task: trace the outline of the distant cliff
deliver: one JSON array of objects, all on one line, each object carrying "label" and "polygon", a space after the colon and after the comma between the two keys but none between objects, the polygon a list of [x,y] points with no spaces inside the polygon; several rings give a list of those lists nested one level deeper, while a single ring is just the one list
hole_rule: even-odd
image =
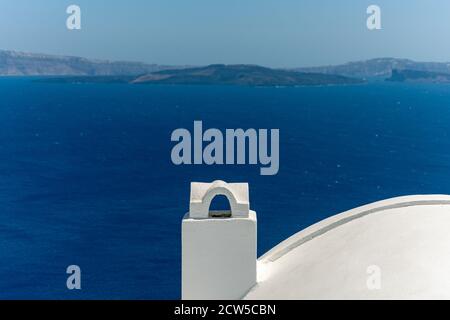
[{"label": "distant cliff", "polygon": [[206,67],[194,68],[190,68],[179,70],[167,70],[156,72],[141,76],[134,80],[133,83],[148,84],[206,84],[229,85],[273,86],[321,85],[342,84],[354,84],[364,82],[361,80],[343,76],[301,72],[273,69],[263,67],[254,65],[211,65]]},{"label": "distant cliff", "polygon": [[[76,79],[55,79],[56,82],[63,81],[69,82],[76,81],[155,83],[200,83],[264,85],[303,85],[357,83],[362,81],[356,79],[385,79],[390,78],[393,70],[411,70],[446,74],[450,74],[450,63],[436,62],[418,62],[408,59],[386,58],[379,58],[336,65],[285,69],[272,69],[249,65],[215,65],[197,68],[189,68],[185,66],[171,66],[123,61],[93,60],[80,57],[52,55],[0,50],[0,76],[54,76],[77,77]],[[173,72],[169,70],[186,69],[182,71]]]},{"label": "distant cliff", "polygon": [[376,59],[352,62],[340,65],[299,68],[295,68],[296,71],[341,75],[349,77],[354,77],[367,79],[372,78],[387,78],[391,76],[392,70],[404,70],[402,69],[443,73],[450,73],[450,63],[432,62],[418,62],[407,59],[385,58],[378,58]]},{"label": "distant cliff", "polygon": [[128,75],[139,75],[161,70],[173,68],[173,67],[135,62],[128,62],[100,60],[92,60],[80,57],[37,54],[0,50],[0,75],[15,76],[46,76],[50,75],[65,76],[105,76]]},{"label": "distant cliff", "polygon": [[387,79],[387,81],[398,82],[417,82],[440,83],[450,83],[450,73],[442,73],[425,71],[409,70],[398,70],[394,69],[390,78]]}]

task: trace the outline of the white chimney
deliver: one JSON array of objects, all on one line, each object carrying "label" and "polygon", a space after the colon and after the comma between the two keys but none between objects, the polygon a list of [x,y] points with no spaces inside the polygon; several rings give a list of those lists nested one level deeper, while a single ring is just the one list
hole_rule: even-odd
[{"label": "white chimney", "polygon": [[[190,210],[183,219],[182,224],[182,299],[240,299],[256,284],[257,238],[257,226],[256,213],[249,208],[249,195],[247,183],[227,183],[223,181],[216,181],[212,183],[191,183]],[[226,196],[230,204],[230,211],[210,211],[210,205],[213,198],[218,195]]]}]

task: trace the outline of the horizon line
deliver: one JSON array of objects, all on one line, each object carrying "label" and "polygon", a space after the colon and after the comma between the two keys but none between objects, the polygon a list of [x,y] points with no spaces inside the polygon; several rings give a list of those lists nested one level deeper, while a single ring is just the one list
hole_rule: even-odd
[{"label": "horizon line", "polygon": [[148,62],[133,60],[116,59],[118,60],[103,58],[96,58],[78,55],[49,53],[26,51],[11,49],[0,49],[0,52],[5,52],[34,55],[39,55],[56,58],[75,58],[87,60],[91,62],[116,63],[133,63],[137,64],[150,65],[174,67],[174,66],[181,67],[203,67],[213,65],[225,65],[229,66],[236,65],[251,65],[265,67],[273,69],[303,69],[323,67],[329,67],[349,64],[352,63],[365,62],[373,60],[388,60],[388,59],[409,61],[417,63],[444,63],[450,64],[450,61],[415,60],[410,58],[386,56],[381,56],[356,60],[347,60],[346,62],[333,64],[324,64],[309,66],[300,66],[278,67],[269,66],[261,64],[249,63],[223,63],[219,62],[202,64],[203,65],[179,64],[171,64],[152,62]]}]

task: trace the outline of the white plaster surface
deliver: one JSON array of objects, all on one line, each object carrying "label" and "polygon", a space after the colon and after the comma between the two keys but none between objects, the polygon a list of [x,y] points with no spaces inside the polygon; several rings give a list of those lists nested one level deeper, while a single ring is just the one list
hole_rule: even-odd
[{"label": "white plaster surface", "polygon": [[191,218],[188,213],[182,221],[182,299],[241,299],[256,283],[256,267],[257,257],[256,253],[257,229],[256,213],[250,210],[247,218],[240,217],[197,219]]},{"label": "white plaster surface", "polygon": [[[331,217],[307,228],[291,237],[274,248],[258,260],[258,282],[244,298],[249,299],[434,299],[450,299],[450,196],[441,195],[399,197],[370,204]],[[367,285],[368,280],[374,274],[369,274],[370,266],[379,267],[379,289]]]}]

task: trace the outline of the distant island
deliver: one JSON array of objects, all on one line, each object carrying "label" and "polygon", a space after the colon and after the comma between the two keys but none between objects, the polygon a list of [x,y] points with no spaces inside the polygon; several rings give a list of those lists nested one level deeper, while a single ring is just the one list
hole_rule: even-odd
[{"label": "distant island", "polygon": [[394,69],[390,78],[386,79],[387,81],[396,82],[416,82],[439,83],[450,83],[450,73],[443,73],[426,71],[410,70],[398,70]]},{"label": "distant island", "polygon": [[161,84],[214,84],[268,86],[294,86],[355,84],[375,80],[384,80],[392,82],[422,82],[445,83],[449,82],[450,63],[442,62],[417,62],[409,59],[381,58],[352,62],[338,65],[276,69],[253,65],[227,65],[219,64],[195,67],[182,65],[181,66],[149,64],[139,62],[95,60],[72,56],[63,56],[0,50],[0,76],[28,76],[47,77],[38,81],[61,83],[85,83],[89,82],[104,83]]},{"label": "distant island", "polygon": [[314,73],[307,73],[292,71],[274,69],[253,65],[230,65],[216,64],[203,67],[166,70],[149,73],[137,77],[125,76],[97,76],[46,78],[37,81],[68,83],[120,83],[143,84],[197,85],[235,85],[258,86],[296,86],[329,85],[354,84],[364,83],[362,80],[353,78],[336,75],[330,75]]},{"label": "distant island", "polygon": [[0,50],[0,75],[5,76],[109,76],[138,75],[167,69],[178,68],[183,68],[183,66],[165,66],[154,64],[148,64],[137,62],[119,61],[93,60],[80,57],[28,53],[13,51]]},{"label": "distant island", "polygon": [[310,72],[328,74],[341,75],[349,77],[353,77],[367,79],[378,79],[382,80],[390,78],[393,70],[411,70],[431,72],[444,73],[450,74],[450,63],[444,62],[419,62],[407,59],[387,58],[377,58],[374,59],[352,62],[339,65],[323,66],[316,67],[296,68],[293,70],[304,72]]},{"label": "distant island", "polygon": [[141,76],[131,82],[141,84],[205,84],[228,85],[274,86],[292,86],[315,85],[326,85],[353,84],[362,83],[362,80],[338,75],[330,75],[315,73],[308,73],[274,69],[253,65],[229,65],[217,64],[204,67],[183,69],[181,70],[167,70],[156,72]]}]

